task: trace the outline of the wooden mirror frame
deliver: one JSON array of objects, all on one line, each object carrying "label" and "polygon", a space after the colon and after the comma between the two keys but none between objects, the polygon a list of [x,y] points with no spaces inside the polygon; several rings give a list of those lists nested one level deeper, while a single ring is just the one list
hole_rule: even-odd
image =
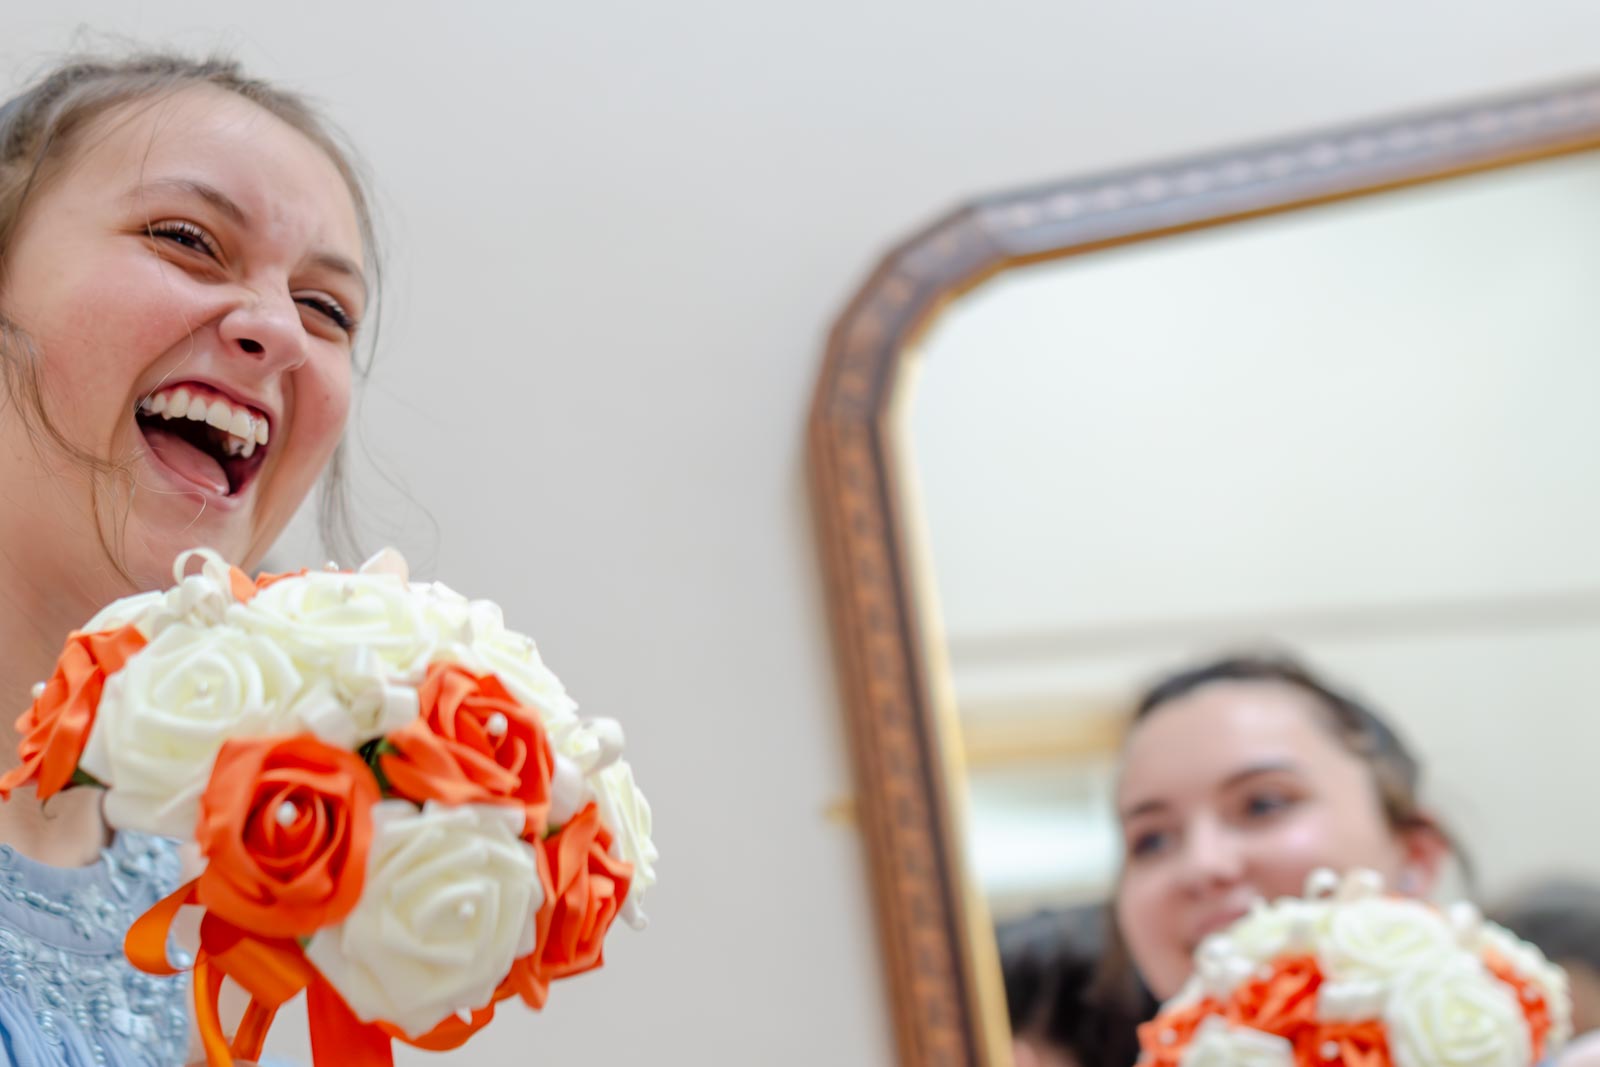
[{"label": "wooden mirror frame", "polygon": [[963,896],[965,873],[950,783],[957,766],[938,626],[922,583],[920,518],[904,478],[897,417],[910,392],[904,353],[945,304],[1004,269],[1600,147],[1600,79],[982,198],[960,207],[892,249],[846,307],[831,332],[809,419],[809,449],[814,501],[857,781],[856,812],[864,828],[902,1064],[948,1067],[1008,1062],[1008,1035],[995,992],[995,966],[976,909]]}]

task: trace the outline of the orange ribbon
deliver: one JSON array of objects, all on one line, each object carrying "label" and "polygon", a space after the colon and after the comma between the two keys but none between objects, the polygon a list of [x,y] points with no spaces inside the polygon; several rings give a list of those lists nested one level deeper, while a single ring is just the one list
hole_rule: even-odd
[{"label": "orange ribbon", "polygon": [[247,574],[237,567],[229,567],[230,590],[236,600],[242,603],[248,603],[258,591],[256,582],[252,581]]},{"label": "orange ribbon", "polygon": [[491,1003],[472,1012],[470,1022],[451,1015],[425,1034],[415,1038],[409,1036],[391,1023],[377,1023],[376,1027],[389,1036],[411,1046],[428,1051],[446,1051],[458,1048],[492,1020],[495,1013],[495,1005]]},{"label": "orange ribbon", "polygon": [[[195,1016],[209,1067],[233,1067],[235,1059],[257,1060],[277,1009],[305,989],[314,1063],[338,1063],[352,1067],[393,1067],[391,1036],[417,1044],[383,1026],[359,1022],[334,988],[312,967],[295,941],[259,939],[209,913],[201,924],[201,945],[194,963]],[[197,903],[196,882],[190,881],[151,908],[132,925],[125,940],[125,953],[134,966],[147,973],[168,976],[180,973],[167,958],[166,947],[173,921],[184,906]],[[224,977],[233,978],[252,998],[232,1043],[227,1039],[220,1020],[219,999]],[[458,1044],[483,1024],[479,1023],[460,1038]]]}]

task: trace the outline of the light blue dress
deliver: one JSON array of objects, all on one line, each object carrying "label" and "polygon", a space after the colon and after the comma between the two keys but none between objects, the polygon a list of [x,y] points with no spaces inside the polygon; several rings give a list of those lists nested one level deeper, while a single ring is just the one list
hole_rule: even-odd
[{"label": "light blue dress", "polygon": [[187,976],[160,978],[137,972],[123,956],[124,933],[138,916],[177,887],[181,868],[175,845],[160,838],[120,832],[95,864],[78,868],[56,868],[34,861],[0,843],[0,1064],[21,1067],[177,1067],[188,1062],[190,1024]]}]

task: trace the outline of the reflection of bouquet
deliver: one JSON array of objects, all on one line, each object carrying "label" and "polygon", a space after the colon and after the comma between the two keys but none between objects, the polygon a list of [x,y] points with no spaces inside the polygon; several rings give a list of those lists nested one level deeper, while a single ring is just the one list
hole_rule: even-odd
[{"label": "reflection of bouquet", "polygon": [[1565,975],[1535,949],[1461,904],[1444,914],[1421,902],[1382,896],[1381,879],[1372,872],[1357,872],[1341,880],[1323,870],[1311,876],[1306,898],[1259,904],[1247,917],[1200,945],[1195,978],[1140,1031],[1141,1064],[1163,1067],[1528,1067],[1554,1052],[1570,1034],[1570,1002]]},{"label": "reflection of bouquet", "polygon": [[[640,899],[654,878],[649,808],[621,757],[622,733],[614,722],[584,719],[528,638],[505,628],[498,606],[408,579],[403,559],[387,550],[355,573],[329,571],[249,578],[207,550],[179,558],[174,588],[116,601],[70,637],[50,680],[35,687],[33,706],[18,720],[22,766],[0,778],[0,796],[31,783],[42,799],[74,784],[104,787],[106,817],[114,827],[194,841],[206,863],[200,875],[139,919],[127,937],[128,957],[146,972],[172,974],[165,951],[172,919],[186,903],[205,909],[193,978],[198,1021],[212,1065],[257,1057],[276,1008],[306,990],[314,1058],[320,1064],[386,1064],[392,1038],[432,1050],[458,1046],[492,1018],[495,1004],[513,995],[542,1008],[550,982],[600,966],[604,939],[616,915],[642,926]],[[252,1003],[230,1049],[217,1017],[217,996],[225,974],[249,991]]]}]

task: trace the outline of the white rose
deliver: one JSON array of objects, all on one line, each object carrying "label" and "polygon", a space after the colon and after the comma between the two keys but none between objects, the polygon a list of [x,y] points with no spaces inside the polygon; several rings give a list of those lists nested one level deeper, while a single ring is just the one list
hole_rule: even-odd
[{"label": "white rose", "polygon": [[597,795],[593,783],[599,772],[612,765],[621,757],[625,742],[621,725],[609,719],[580,720],[576,718],[557,722],[547,732],[555,758],[551,788],[550,826],[560,827]]},{"label": "white rose", "polygon": [[410,584],[431,630],[436,634],[441,647],[436,658],[461,665],[479,674],[495,674],[515,700],[538,713],[547,729],[576,719],[577,706],[555,674],[543,663],[533,639],[505,627],[502,609],[490,600],[470,600],[442,583],[414,583]]},{"label": "white rose", "polygon": [[198,814],[198,798],[208,783],[214,758],[224,741],[233,737],[269,735],[293,730],[289,709],[301,686],[301,677],[288,658],[272,641],[226,626],[201,629],[179,622],[168,627],[108,679],[81,761],[82,768],[108,787],[104,815],[113,826],[175,838],[192,839]]},{"label": "white rose", "polygon": [[390,679],[386,666],[370,648],[357,646],[346,648],[334,662],[329,673],[310,682],[292,709],[295,719],[316,736],[333,746],[353,750],[406,725],[418,716],[420,708],[418,690],[410,684],[397,684]]},{"label": "white rose", "polygon": [[1311,953],[1327,923],[1331,909],[1327,904],[1295,898],[1284,898],[1270,904],[1258,900],[1249,913],[1226,931],[1226,935],[1236,950],[1256,965],[1274,962],[1285,956]]},{"label": "white rose", "polygon": [[1413,900],[1371,898],[1334,905],[1319,936],[1318,959],[1329,981],[1371,980],[1385,981],[1405,973],[1435,967],[1459,952],[1456,940],[1447,920],[1431,907]]},{"label": "white rose", "polygon": [[[323,677],[357,661],[377,667],[394,684],[419,684],[437,643],[408,584],[393,575],[314,572],[278,581],[256,595],[249,603],[229,610],[230,623],[277,640],[304,672]],[[351,657],[356,648],[372,653],[371,657]]]},{"label": "white rose", "polygon": [[556,675],[543,663],[533,639],[505,627],[501,607],[489,600],[476,600],[467,605],[467,619],[471,640],[450,647],[446,653],[448,657],[479,673],[493,673],[519,703],[537,711],[547,729],[576,717],[577,705]]},{"label": "white rose", "polygon": [[441,643],[447,646],[470,645],[472,638],[471,603],[467,598],[442,583],[436,582],[426,583],[414,582],[409,584],[413,596],[417,598],[427,624]]},{"label": "white rose", "polygon": [[1388,982],[1372,979],[1353,979],[1341,981],[1325,981],[1316,991],[1316,1016],[1324,1022],[1338,1022],[1357,1023],[1380,1016],[1388,997],[1389,987]]},{"label": "white rose", "polygon": [[619,760],[590,777],[601,819],[614,836],[612,853],[633,865],[633,874],[628,895],[621,909],[623,919],[636,929],[643,928],[647,921],[642,909],[643,895],[656,881],[654,866],[659,854],[651,838],[652,824],[651,811],[647,800],[634,784],[631,768],[625,761]]},{"label": "white rose", "polygon": [[305,953],[363,1022],[390,1021],[413,1037],[427,1032],[449,1015],[487,1005],[515,961],[535,948],[534,916],[544,900],[533,848],[521,841],[522,813],[500,806],[444,806],[429,802],[421,812],[405,801],[385,801],[373,808],[374,832],[362,898],[344,922],[317,932]]},{"label": "white rose", "polygon": [[1568,976],[1564,970],[1549,961],[1538,948],[1495,923],[1483,921],[1468,946],[1478,953],[1493,952],[1506,961],[1521,978],[1531,982],[1542,994],[1550,1015],[1551,1029],[1547,1042],[1550,1051],[1565,1044],[1573,1035],[1571,990]]},{"label": "white rose", "polygon": [[599,718],[586,720],[571,719],[559,722],[547,730],[554,752],[572,760],[584,775],[594,775],[615,763],[621,756],[625,746],[625,737],[621,725],[614,720]]},{"label": "white rose", "polygon": [[1295,1061],[1293,1045],[1285,1039],[1259,1031],[1231,1026],[1221,1018],[1211,1016],[1201,1024],[1179,1061],[1180,1067],[1294,1067]]},{"label": "white rose", "polygon": [[1510,989],[1491,976],[1476,960],[1459,955],[1429,970],[1413,972],[1395,986],[1385,1016],[1388,1044],[1396,1067],[1528,1067],[1533,1055],[1527,1023]]},{"label": "white rose", "polygon": [[1260,965],[1236,949],[1228,933],[1224,931],[1207,936],[1197,948],[1195,975],[1208,995],[1220,999],[1227,999],[1240,986],[1255,976]]}]

